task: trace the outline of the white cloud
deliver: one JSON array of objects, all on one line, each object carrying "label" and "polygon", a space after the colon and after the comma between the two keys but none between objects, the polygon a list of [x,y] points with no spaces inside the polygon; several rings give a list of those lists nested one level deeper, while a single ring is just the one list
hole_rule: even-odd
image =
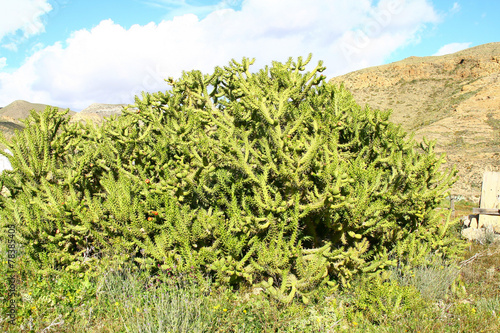
[{"label": "white cloud", "polygon": [[19,40],[25,38],[44,32],[44,24],[41,17],[52,10],[52,6],[50,5],[48,0],[18,0],[14,1],[0,1],[0,43],[4,37],[15,34],[20,31],[22,33],[22,37],[13,38],[12,42],[7,44],[8,48],[12,49]]},{"label": "white cloud", "polygon": [[471,43],[472,42],[469,42],[465,43],[453,43],[447,44],[441,47],[433,56],[440,56],[457,52],[470,47]]},{"label": "white cloud", "polygon": [[450,14],[455,14],[461,10],[461,6],[456,2],[452,5],[454,6],[450,9]]},{"label": "white cloud", "polygon": [[1,47],[3,47],[11,51],[17,52],[18,48],[16,43],[12,42],[10,43],[1,45],[3,46]]},{"label": "white cloud", "polygon": [[[313,53],[313,66],[320,60],[324,60],[327,78],[364,67],[381,64],[394,50],[418,39],[418,33],[425,24],[438,22],[439,18],[427,0],[380,0],[376,6],[370,1],[317,0],[304,5],[303,0],[245,0],[238,12],[228,7],[213,11],[201,20],[193,14],[178,16],[158,24],[136,25],[126,29],[110,20],[103,21],[91,30],[76,31],[64,43],[60,42],[37,51],[17,70],[11,73],[0,73],[0,105],[9,103],[15,99],[22,99],[80,110],[92,103],[132,103],[134,95],[144,91],[167,90],[168,86],[163,79],[170,76],[179,77],[183,70],[198,69],[205,73],[211,73],[215,66],[225,66],[233,58],[240,62],[242,57],[257,58],[253,67],[256,71],[275,60],[284,62],[291,56],[295,58]],[[180,1],[169,0],[176,4]]]},{"label": "white cloud", "polygon": [[204,17],[212,12],[219,10],[231,8],[237,8],[244,0],[219,0],[219,2],[214,4],[204,4],[200,1],[195,5],[190,4],[185,1],[187,0],[142,0],[142,2],[148,5],[159,8],[166,11],[168,15],[165,15],[164,19],[168,20],[172,19],[176,16],[181,16],[187,14],[194,14],[200,17]]},{"label": "white cloud", "polygon": [[7,59],[4,57],[0,57],[0,70],[1,70],[5,67],[7,63]]}]

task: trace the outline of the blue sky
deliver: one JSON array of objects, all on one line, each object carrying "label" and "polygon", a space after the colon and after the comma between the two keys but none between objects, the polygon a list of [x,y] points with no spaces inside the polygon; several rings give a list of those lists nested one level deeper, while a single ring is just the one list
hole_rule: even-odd
[{"label": "blue sky", "polygon": [[0,106],[4,106],[17,99],[54,105],[79,111],[92,103],[133,103],[133,96],[143,91],[167,90],[169,86],[162,80],[170,76],[179,77],[183,70],[198,69],[206,73],[212,72],[214,67],[227,65],[232,58],[239,60],[243,57],[256,58],[255,71],[275,60],[284,62],[290,57],[306,56],[312,51],[314,65],[319,59],[324,61],[327,78],[359,69],[400,60],[410,56],[426,56],[446,54],[490,42],[499,42],[500,24],[494,15],[500,13],[500,1],[444,0],[308,0],[195,0],[0,0]]}]

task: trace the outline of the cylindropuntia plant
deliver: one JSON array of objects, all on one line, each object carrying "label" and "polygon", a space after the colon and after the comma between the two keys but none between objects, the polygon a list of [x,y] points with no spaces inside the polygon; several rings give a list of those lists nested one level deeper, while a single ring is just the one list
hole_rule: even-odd
[{"label": "cylindropuntia plant", "polygon": [[[210,75],[203,75],[198,71],[187,72],[178,80],[171,79],[172,91],[144,94],[122,116],[95,129],[76,123],[61,131],[54,131],[62,117],[47,111],[44,122],[35,117],[24,141],[16,138],[8,147],[14,154],[14,171],[1,176],[13,196],[2,199],[1,223],[26,223],[19,229],[33,255],[39,252],[54,253],[53,258],[61,266],[78,259],[84,239],[102,250],[117,250],[117,244],[132,252],[144,249],[143,255],[135,259],[142,265],[169,267],[213,275],[217,284],[262,286],[270,295],[287,302],[299,294],[307,299],[319,285],[347,285],[357,274],[376,275],[403,257],[416,264],[432,251],[453,256],[461,246],[449,232],[450,221],[443,223],[433,210],[454,181],[454,172],[438,171],[443,158],[435,156],[432,143],[415,144],[401,129],[388,121],[390,113],[359,107],[344,86],[332,86],[316,76],[325,70],[321,62],[310,72],[303,72],[309,58],[277,63],[253,73],[249,69],[254,60],[232,61],[228,67],[218,68]],[[64,226],[61,233],[75,235],[74,239],[40,239],[40,245],[32,246],[29,241],[51,226]],[[70,196],[72,201],[71,211],[62,211],[48,204]],[[91,161],[96,161],[91,180],[78,173]],[[37,131],[45,131],[48,147],[38,141]],[[44,180],[48,170],[60,179]],[[63,148],[80,152],[71,156],[64,154]],[[154,232],[145,233],[144,223]]]}]

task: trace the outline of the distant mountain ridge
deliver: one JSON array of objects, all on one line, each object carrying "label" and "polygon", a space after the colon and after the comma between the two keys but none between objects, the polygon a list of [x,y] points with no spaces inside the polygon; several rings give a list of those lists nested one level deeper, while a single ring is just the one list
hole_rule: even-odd
[{"label": "distant mountain ridge", "polygon": [[[21,130],[23,127],[21,120],[27,118],[32,110],[39,112],[44,111],[46,107],[51,105],[30,102],[22,100],[16,100],[8,105],[0,108],[0,129],[8,139],[13,136],[16,130]],[[70,110],[67,116],[70,117],[70,123],[79,121],[84,122],[88,121],[101,125],[105,117],[109,117],[113,115],[120,115],[123,108],[127,104],[105,104],[95,103],[80,112],[77,112]],[[66,109],[58,107],[60,109]]]},{"label": "distant mountain ridge", "polygon": [[[0,109],[0,117],[4,117],[14,119],[24,119],[28,117],[32,109],[38,112],[44,111],[48,105],[44,104],[35,103],[31,103],[23,100],[17,100]],[[76,112],[70,110],[69,115],[75,114]]]},{"label": "distant mountain ridge", "polygon": [[94,103],[89,106],[76,114],[72,116],[70,122],[82,121],[80,122],[92,121],[93,123],[102,124],[105,117],[109,117],[113,115],[121,115],[123,107],[127,106],[127,104],[110,104]]}]

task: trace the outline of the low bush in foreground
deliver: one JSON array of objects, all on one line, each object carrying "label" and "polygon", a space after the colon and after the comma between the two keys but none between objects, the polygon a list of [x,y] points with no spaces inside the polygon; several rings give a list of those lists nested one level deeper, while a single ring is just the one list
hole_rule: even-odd
[{"label": "low bush in foreground", "polygon": [[[462,331],[493,332],[500,330],[500,278],[499,245],[487,247],[473,245],[464,259],[475,258],[458,271],[436,274],[436,270],[448,271],[450,267],[457,267],[457,263],[435,262],[444,266],[420,266],[413,271],[414,275],[429,273],[429,278],[423,289],[419,278],[402,279],[393,271],[390,278],[383,280],[369,280],[361,279],[353,282],[351,287],[330,294],[327,289],[320,290],[308,306],[296,299],[286,305],[252,289],[233,290],[214,288],[209,278],[198,280],[195,275],[163,270],[153,277],[146,271],[137,271],[133,264],[124,267],[110,266],[96,278],[83,280],[70,273],[38,277],[30,272],[30,267],[18,265],[14,269],[20,273],[19,291],[23,301],[18,301],[18,316],[15,328],[6,323],[5,308],[0,315],[0,330],[7,332],[353,332],[453,332]],[[448,277],[454,274],[457,279],[450,286]],[[5,285],[1,284],[2,296],[5,291]],[[2,264],[2,274],[6,273]],[[430,294],[424,290],[433,290]]]}]

